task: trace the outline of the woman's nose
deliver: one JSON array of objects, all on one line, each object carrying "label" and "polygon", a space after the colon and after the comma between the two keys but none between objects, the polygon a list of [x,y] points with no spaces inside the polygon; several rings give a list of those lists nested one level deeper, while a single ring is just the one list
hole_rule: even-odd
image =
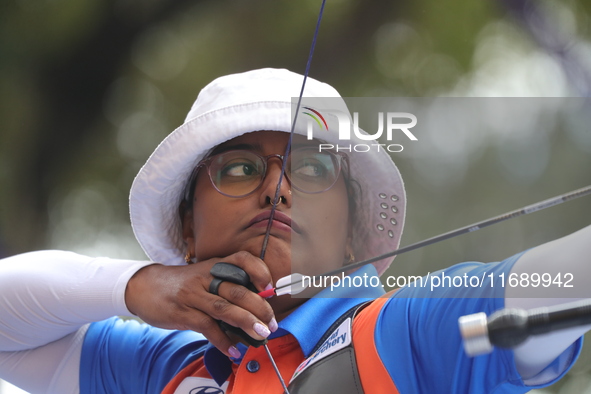
[{"label": "woman's nose", "polygon": [[275,200],[275,196],[277,193],[277,186],[281,180],[281,185],[277,199],[277,204],[279,205],[284,204],[287,208],[291,208],[292,199],[291,188],[291,184],[289,180],[285,175],[281,176],[282,164],[284,163],[280,160],[275,160],[272,157],[268,162],[267,171],[261,187],[259,198],[261,206],[271,205]]}]

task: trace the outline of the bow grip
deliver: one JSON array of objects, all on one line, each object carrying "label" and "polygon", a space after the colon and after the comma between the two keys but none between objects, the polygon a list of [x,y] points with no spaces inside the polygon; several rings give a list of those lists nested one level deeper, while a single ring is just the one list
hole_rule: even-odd
[{"label": "bow grip", "polygon": [[[250,281],[249,275],[242,268],[229,263],[221,262],[215,264],[210,271],[211,274],[214,278],[210,284],[209,288],[209,292],[218,296],[218,289],[220,284],[225,281],[243,286],[256,293],[256,289]],[[239,328],[231,325],[218,319],[218,324],[223,331],[232,333],[238,336],[250,345],[255,347],[259,347],[267,343],[267,339],[261,340],[257,340],[249,336],[246,332]]]}]

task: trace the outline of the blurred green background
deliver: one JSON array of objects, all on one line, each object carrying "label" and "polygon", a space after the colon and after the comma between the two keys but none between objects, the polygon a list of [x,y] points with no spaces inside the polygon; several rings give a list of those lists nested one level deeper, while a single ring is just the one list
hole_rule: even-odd
[{"label": "blurred green background", "polygon": [[[0,5],[0,257],[37,249],[55,248],[118,258],[145,258],[133,236],[128,219],[127,196],[133,177],[158,143],[181,123],[200,89],[216,76],[263,67],[280,67],[303,73],[321,1],[317,0],[188,1],[184,0],[11,0]],[[328,0],[310,75],[335,86],[343,96],[416,97],[587,97],[591,95],[591,4],[588,0],[490,1],[457,0],[441,1]],[[395,157],[405,179],[409,202],[403,245],[565,192],[591,183],[591,132],[587,123],[573,131],[557,126],[536,134],[500,133],[471,149],[461,143],[462,134],[455,136],[461,150],[453,151],[430,136],[433,155],[413,155],[412,148]],[[398,258],[389,273],[399,275],[425,273],[467,260],[494,261],[566,234],[591,223],[591,201],[587,198]],[[586,352],[568,377],[542,393],[591,393],[591,352]]]}]

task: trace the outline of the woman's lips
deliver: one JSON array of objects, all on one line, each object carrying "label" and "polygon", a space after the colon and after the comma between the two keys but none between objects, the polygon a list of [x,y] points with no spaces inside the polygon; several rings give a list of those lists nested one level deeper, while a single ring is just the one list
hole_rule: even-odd
[{"label": "woman's lips", "polygon": [[[293,230],[299,233],[299,228],[297,224],[287,215],[279,211],[275,211],[273,219],[272,227],[280,230],[289,231]],[[268,225],[268,221],[271,215],[271,211],[269,210],[261,213],[257,215],[248,223],[247,228],[255,228],[262,227],[266,228]]]}]

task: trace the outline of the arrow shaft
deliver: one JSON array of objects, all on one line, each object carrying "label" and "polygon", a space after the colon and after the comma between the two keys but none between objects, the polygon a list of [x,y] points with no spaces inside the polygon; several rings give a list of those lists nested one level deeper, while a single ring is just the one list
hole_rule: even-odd
[{"label": "arrow shaft", "polygon": [[[414,243],[405,247],[339,268],[314,277],[317,279],[342,273],[349,270],[359,268],[365,265],[373,263],[383,259],[391,257],[443,241],[464,234],[476,231],[481,229],[504,221],[522,216],[564,203],[591,194],[591,185],[585,187],[515,210],[469,225]],[[302,280],[288,284],[294,285]],[[277,290],[286,286],[277,287]]]}]

